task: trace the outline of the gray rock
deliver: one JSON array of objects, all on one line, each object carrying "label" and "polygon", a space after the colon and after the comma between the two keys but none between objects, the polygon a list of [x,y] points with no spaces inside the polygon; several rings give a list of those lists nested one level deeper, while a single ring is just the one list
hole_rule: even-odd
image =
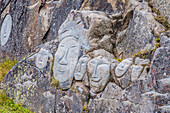
[{"label": "gray rock", "polygon": [[166,36],[161,36],[160,41],[161,48],[162,47],[169,47],[170,45],[170,38],[169,38]]},{"label": "gray rock", "polygon": [[132,6],[136,4],[136,6],[133,13],[133,17],[129,24],[128,28],[127,29],[126,35],[123,40],[117,47],[118,53],[122,53],[123,51],[123,58],[127,58],[132,56],[134,54],[140,51],[142,51],[152,49],[155,44],[155,40],[153,36],[154,35],[152,32],[153,29],[157,29],[159,31],[164,29],[163,26],[156,21],[155,21],[154,17],[150,11],[152,10],[148,7],[148,6],[146,2],[134,2],[132,0],[131,4]]},{"label": "gray rock", "polygon": [[103,49],[97,49],[99,50],[94,50],[93,53],[93,57],[104,56],[102,57],[114,58],[114,55],[110,53]]},{"label": "gray rock", "polygon": [[21,62],[15,65],[5,77],[2,82],[1,85],[2,90],[7,93],[9,97],[14,99],[15,102],[22,104],[26,107],[33,110],[33,111],[38,112],[39,108],[42,106],[41,103],[44,104],[46,103],[42,103],[43,99],[42,94],[47,90],[45,89],[49,89],[49,84],[48,77],[47,77],[37,68],[26,63],[26,61],[21,61]]},{"label": "gray rock", "polygon": [[102,91],[101,98],[110,99],[114,99],[117,98],[115,99],[119,98],[119,97],[122,93],[123,91],[119,86],[114,83],[109,83],[106,87],[104,91],[103,92]]},{"label": "gray rock", "polygon": [[136,57],[135,60],[135,64],[144,65],[145,65],[149,64],[150,60],[148,59],[142,59],[138,57]]},{"label": "gray rock", "polygon": [[160,89],[157,83],[157,81],[161,80],[162,79],[168,79],[170,74],[169,69],[170,65],[169,61],[170,62],[169,56],[170,54],[170,48],[168,47],[161,47],[159,48],[158,48],[155,52],[154,56],[152,60],[150,69],[148,78],[147,82],[148,80],[148,90],[155,90],[159,92],[160,93],[168,91],[169,90],[165,87],[164,89],[160,90],[161,88]]},{"label": "gray rock", "polygon": [[159,10],[161,14],[161,15],[165,16],[165,17],[168,21],[169,25],[170,23],[170,15],[169,17],[170,13],[170,9],[169,4],[170,6],[170,1],[168,0],[152,0],[151,4],[152,2],[154,7],[154,8]]},{"label": "gray rock", "polygon": [[12,31],[10,35],[7,43],[2,47],[0,47],[0,59],[3,58],[7,57],[7,56],[12,58],[17,57],[18,60],[20,60],[26,56],[28,52],[32,51],[35,47],[48,41],[55,40],[58,34],[59,33],[57,33],[60,26],[65,20],[67,16],[68,13],[73,9],[75,9],[81,6],[82,2],[78,0],[73,1],[67,0],[54,1],[48,0],[29,0],[13,1],[7,0],[9,1],[3,1],[1,6],[1,15],[2,19],[4,18],[6,14],[10,14],[12,18]]},{"label": "gray rock", "polygon": [[90,100],[88,105],[89,113],[111,113],[118,112],[117,108],[119,108],[119,101],[115,99],[107,99],[102,98],[98,99],[90,99]]},{"label": "gray rock", "polygon": [[57,91],[56,97],[56,101],[55,110],[57,113],[64,113],[69,112],[78,113],[82,113],[83,111],[83,103],[79,96],[74,93],[73,91],[69,90],[67,91]]}]

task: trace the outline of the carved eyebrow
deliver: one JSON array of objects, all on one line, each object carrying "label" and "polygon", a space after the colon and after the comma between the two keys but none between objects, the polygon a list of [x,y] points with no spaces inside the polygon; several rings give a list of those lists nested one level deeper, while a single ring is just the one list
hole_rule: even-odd
[{"label": "carved eyebrow", "polygon": [[72,45],[71,48],[77,47],[76,46],[76,45]]}]

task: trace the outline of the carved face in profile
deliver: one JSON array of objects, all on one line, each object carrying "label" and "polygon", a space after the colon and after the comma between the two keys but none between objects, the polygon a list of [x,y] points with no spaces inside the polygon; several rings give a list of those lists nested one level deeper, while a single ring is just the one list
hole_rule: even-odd
[{"label": "carved face in profile", "polygon": [[130,66],[133,62],[131,58],[129,58],[124,60],[118,64],[115,70],[116,77],[122,77],[126,72]]},{"label": "carved face in profile", "polygon": [[89,74],[90,80],[90,87],[92,92],[97,93],[102,91],[106,85],[109,79],[110,75],[110,64],[107,60],[107,59],[99,57],[98,57],[96,58],[95,58],[89,61],[88,64],[88,71],[90,75]]},{"label": "carved face in profile", "polygon": [[50,53],[45,49],[41,48],[36,57],[36,66],[41,69],[43,69],[47,64],[48,58],[49,56],[52,57],[52,54]]},{"label": "carved face in profile", "polygon": [[74,75],[76,81],[77,80],[82,80],[85,75],[87,75],[87,65],[89,58],[88,56],[82,56],[79,60],[79,61],[76,67]]},{"label": "carved face in profile", "polygon": [[68,89],[71,85],[72,81],[75,68],[78,60],[80,48],[80,44],[79,44],[78,40],[77,40],[73,37],[66,37],[68,38],[64,38],[60,43],[57,51],[55,55],[54,67],[53,70],[54,74],[54,78],[60,82],[60,87],[63,89]]}]

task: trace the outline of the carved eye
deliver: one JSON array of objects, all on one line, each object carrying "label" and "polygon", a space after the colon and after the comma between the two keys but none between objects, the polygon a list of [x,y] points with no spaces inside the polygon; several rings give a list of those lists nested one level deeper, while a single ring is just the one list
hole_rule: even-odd
[{"label": "carved eye", "polygon": [[71,45],[71,48],[75,48],[76,46],[77,45],[73,45],[72,47]]},{"label": "carved eye", "polygon": [[60,47],[64,47],[64,45],[60,45]]}]

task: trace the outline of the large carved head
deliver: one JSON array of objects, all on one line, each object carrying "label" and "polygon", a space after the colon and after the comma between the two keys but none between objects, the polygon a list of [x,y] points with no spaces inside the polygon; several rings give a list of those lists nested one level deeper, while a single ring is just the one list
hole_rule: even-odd
[{"label": "large carved head", "polygon": [[78,59],[80,52],[80,45],[78,41],[79,40],[77,40],[73,37],[68,37],[64,39],[60,42],[60,43],[57,51],[55,55],[54,73],[54,77],[57,81],[58,79],[60,83],[62,89],[66,89],[69,88],[72,82],[74,72],[76,64],[77,64]]},{"label": "large carved head", "polygon": [[107,83],[110,77],[110,65],[109,61],[105,58],[103,58],[100,56],[98,57],[97,57],[93,59],[88,62],[88,69],[90,81],[90,86],[91,92],[96,93],[101,92],[103,90]]},{"label": "large carved head", "polygon": [[59,81],[60,85],[60,86],[62,89],[66,89],[70,88],[72,83],[73,77],[78,60],[82,55],[82,51],[80,50],[84,48],[86,49],[88,48],[87,43],[83,38],[82,31],[82,30],[84,27],[84,26],[81,19],[79,15],[73,14],[71,13],[67,18],[67,19],[61,26],[58,33],[59,35],[59,44],[57,52],[55,53],[55,57],[53,70],[54,78]]}]

